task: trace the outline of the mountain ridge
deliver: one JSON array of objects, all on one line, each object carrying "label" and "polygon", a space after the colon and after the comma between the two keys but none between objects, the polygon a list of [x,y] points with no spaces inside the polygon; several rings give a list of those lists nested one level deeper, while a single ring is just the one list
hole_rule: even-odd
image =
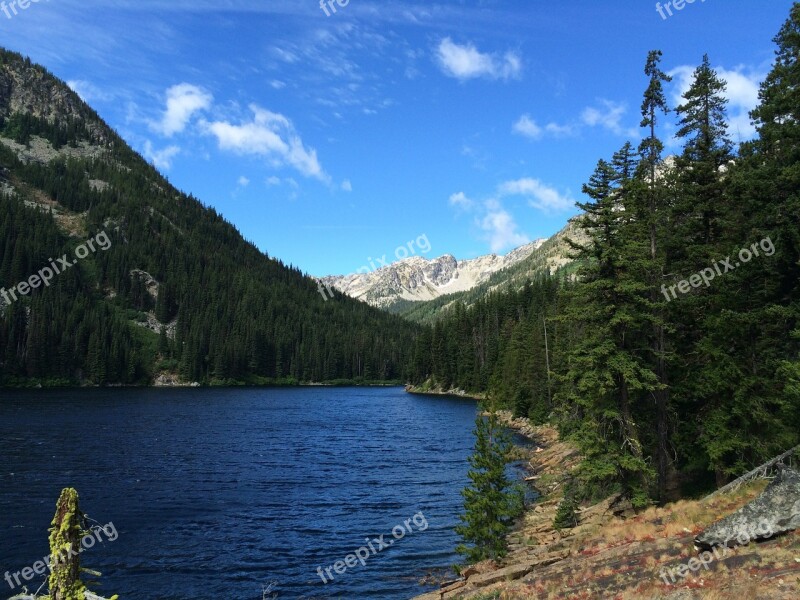
[{"label": "mountain ridge", "polygon": [[524,260],[546,243],[548,239],[539,239],[514,249],[505,255],[489,254],[470,259],[458,260],[453,254],[446,254],[432,259],[416,256],[404,259],[370,272],[318,278],[324,287],[336,289],[349,296],[366,302],[374,306],[389,310],[398,303],[404,301],[417,302],[433,300],[442,296],[470,290],[485,282],[494,274],[510,268]]}]

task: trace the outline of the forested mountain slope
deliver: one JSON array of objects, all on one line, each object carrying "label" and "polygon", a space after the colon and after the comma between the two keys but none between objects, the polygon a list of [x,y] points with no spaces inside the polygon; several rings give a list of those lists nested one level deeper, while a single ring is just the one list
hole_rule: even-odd
[{"label": "forested mountain slope", "polygon": [[[138,155],[65,84],[18,54],[0,51],[0,289],[0,386],[38,379],[48,383],[150,383],[160,374],[187,382],[370,380],[401,380],[416,331],[404,321],[338,294],[326,301],[314,280],[259,251],[212,209],[176,189]],[[64,255],[70,268],[57,260]]]}]

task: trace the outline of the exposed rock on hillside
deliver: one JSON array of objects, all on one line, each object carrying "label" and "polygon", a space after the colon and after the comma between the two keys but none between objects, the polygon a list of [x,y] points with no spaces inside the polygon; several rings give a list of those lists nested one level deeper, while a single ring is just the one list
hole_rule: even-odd
[{"label": "exposed rock on hillside", "polygon": [[800,528],[800,473],[784,467],[766,489],[763,494],[734,513],[713,524],[695,539],[695,545],[702,549],[709,549],[715,546],[745,544],[752,540],[767,539],[773,536]]},{"label": "exposed rock on hillside", "polygon": [[15,64],[13,69],[0,69],[0,114],[24,113],[50,121],[67,119],[86,123],[99,145],[104,145],[111,140],[111,131],[102,124],[96,114],[80,98],[73,90],[59,84],[47,70],[25,59]]},{"label": "exposed rock on hillside", "polygon": [[417,302],[435,299],[441,296],[469,290],[489,280],[491,276],[523,261],[544,244],[546,240],[538,240],[514,250],[506,256],[491,255],[460,261],[450,254],[433,259],[428,259],[417,256],[400,261],[372,272],[322,278],[322,284],[330,286],[352,297],[385,309],[398,301],[404,300]]}]

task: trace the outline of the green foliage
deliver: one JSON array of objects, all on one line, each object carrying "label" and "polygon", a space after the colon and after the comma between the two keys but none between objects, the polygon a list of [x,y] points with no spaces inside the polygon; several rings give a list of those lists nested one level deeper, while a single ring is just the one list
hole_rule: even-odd
[{"label": "green foliage", "polygon": [[74,118],[69,118],[62,122],[51,122],[39,117],[34,116],[28,113],[13,113],[6,119],[4,118],[0,130],[0,134],[17,142],[29,146],[32,136],[38,136],[50,142],[55,149],[59,149],[66,145],[77,146],[79,141],[89,141],[94,137],[83,122]]},{"label": "green foliage", "polygon": [[566,495],[559,505],[557,509],[553,524],[554,528],[558,530],[573,528],[577,526],[579,521],[577,516],[578,502],[573,498]]},{"label": "green foliage", "polygon": [[[725,85],[704,57],[680,106],[676,108],[678,135],[685,145],[675,160],[665,161],[658,133],[669,110],[663,86],[670,79],[660,68],[661,52],[648,53],[645,72],[648,82],[642,106],[644,134],[638,152],[628,143],[609,160],[600,161],[584,190],[588,200],[580,204],[585,214],[578,220],[589,239],[572,244],[575,262],[554,277],[544,276],[528,283],[445,309],[452,298],[431,308],[438,319],[418,337],[410,372],[415,383],[427,380],[494,396],[502,407],[539,422],[550,421],[576,443],[585,459],[575,474],[575,500],[588,500],[623,491],[637,507],[678,496],[682,490],[702,491],[724,483],[800,442],[800,300],[800,42],[800,3],[796,3],[776,39],[776,63],[760,89],[761,103],[753,113],[759,136],[735,151],[727,137]],[[730,256],[737,263],[739,250],[757,244],[759,257],[673,298],[668,287]]]},{"label": "green foliage", "polygon": [[508,436],[499,425],[496,414],[492,412],[488,417],[479,416],[476,421],[476,441],[474,454],[469,459],[471,467],[469,474],[471,485],[462,492],[465,500],[465,514],[461,516],[462,525],[456,527],[456,531],[465,542],[456,548],[471,564],[487,559],[500,559],[507,553],[505,538],[515,518],[519,516],[524,508],[520,489],[513,487],[505,472],[512,446]]}]

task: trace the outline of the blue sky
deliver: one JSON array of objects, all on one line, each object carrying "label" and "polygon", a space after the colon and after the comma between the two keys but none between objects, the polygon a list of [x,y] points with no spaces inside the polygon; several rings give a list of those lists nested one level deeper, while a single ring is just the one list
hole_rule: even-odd
[{"label": "blue sky", "polygon": [[[441,2],[351,0],[327,15],[316,0],[43,0],[0,13],[0,45],[27,55],[70,83],[131,145],[154,163],[176,186],[217,209],[262,250],[313,275],[346,274],[423,236],[430,242],[429,257],[450,253],[460,258],[505,252],[527,241],[555,234],[576,211],[573,204],[598,160],[609,156],[629,139],[638,144],[644,61],[649,49],[664,50],[663,68],[676,76],[669,94],[674,105],[705,52],[729,84],[731,134],[735,141],[753,136],[747,113],[757,102],[757,90],[775,55],[772,39],[788,16],[791,0],[700,0],[660,14],[649,0],[594,1],[488,0]],[[671,139],[673,114],[662,135]]]}]

